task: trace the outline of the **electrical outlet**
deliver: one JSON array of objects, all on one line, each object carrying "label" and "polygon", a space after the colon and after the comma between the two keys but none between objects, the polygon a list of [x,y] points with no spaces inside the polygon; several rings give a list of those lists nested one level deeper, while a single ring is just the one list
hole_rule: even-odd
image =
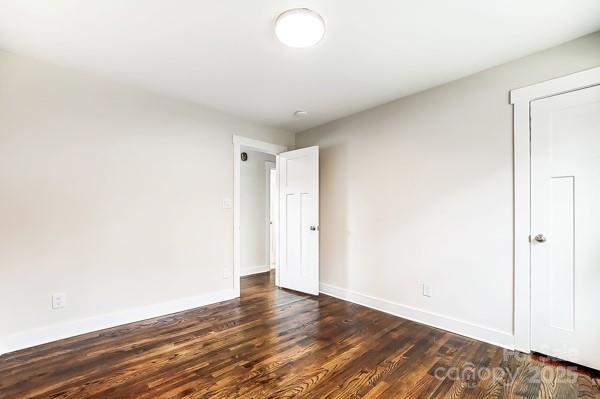
[{"label": "electrical outlet", "polygon": [[229,267],[225,267],[223,270],[223,278],[226,279],[227,279],[231,277],[231,272]]},{"label": "electrical outlet", "polygon": [[231,209],[232,207],[232,199],[228,198],[224,198],[226,199],[223,199],[223,209]]},{"label": "electrical outlet", "polygon": [[64,293],[56,293],[52,295],[52,308],[55,309],[64,308],[66,305],[66,294]]},{"label": "electrical outlet", "polygon": [[432,287],[428,284],[423,284],[423,296],[428,297],[432,297]]}]

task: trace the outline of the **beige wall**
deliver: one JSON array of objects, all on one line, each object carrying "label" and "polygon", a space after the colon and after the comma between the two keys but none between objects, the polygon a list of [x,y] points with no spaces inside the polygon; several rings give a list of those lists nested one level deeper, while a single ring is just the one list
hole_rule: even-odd
[{"label": "beige wall", "polygon": [[[223,198],[233,198],[233,134],[293,146],[294,136],[290,133],[245,122],[192,104],[162,97],[76,72],[5,53],[0,54],[0,353],[3,340],[11,350],[17,341],[26,344],[31,337],[43,337],[54,326],[124,310],[232,289],[232,278],[224,279],[224,268],[232,269],[232,209],[222,209]],[[57,292],[67,293],[67,308],[51,311],[51,295]]]},{"label": "beige wall", "polygon": [[[457,321],[463,333],[485,330],[482,338],[512,334],[513,286],[513,205],[512,108],[509,104],[509,90],[600,65],[600,32],[572,42],[382,106],[297,134],[296,147],[321,145],[321,281],[326,284],[395,303],[447,324]],[[431,299],[422,296],[422,283],[429,283],[434,291]]]}]

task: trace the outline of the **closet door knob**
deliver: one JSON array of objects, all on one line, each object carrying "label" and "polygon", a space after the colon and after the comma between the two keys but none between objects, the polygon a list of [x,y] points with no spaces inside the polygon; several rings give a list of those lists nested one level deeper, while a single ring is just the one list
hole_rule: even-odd
[{"label": "closet door knob", "polygon": [[535,241],[536,241],[541,243],[546,241],[546,237],[542,234],[539,234],[534,237]]}]

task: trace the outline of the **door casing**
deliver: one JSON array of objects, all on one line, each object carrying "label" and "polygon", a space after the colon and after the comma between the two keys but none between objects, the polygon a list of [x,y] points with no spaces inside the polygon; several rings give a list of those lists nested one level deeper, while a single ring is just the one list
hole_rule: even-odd
[{"label": "door casing", "polygon": [[527,353],[531,352],[531,194],[531,147],[530,143],[531,131],[531,122],[530,118],[531,102],[540,99],[600,85],[600,66],[591,69],[529,86],[510,91],[510,102],[513,106],[514,140],[514,279],[514,327],[515,349]]}]

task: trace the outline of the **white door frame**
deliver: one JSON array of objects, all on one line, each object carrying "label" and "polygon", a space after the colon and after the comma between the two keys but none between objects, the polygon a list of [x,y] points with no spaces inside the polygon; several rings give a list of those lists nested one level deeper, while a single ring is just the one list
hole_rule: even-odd
[{"label": "white door frame", "polygon": [[590,87],[600,85],[600,66],[591,69],[518,89],[510,90],[510,102],[513,106],[514,130],[514,277],[514,327],[515,349],[528,353],[531,351],[531,307],[531,245],[530,241],[531,231],[531,174],[530,165],[531,159],[530,136],[531,132],[530,113],[531,102],[536,100]]},{"label": "white door frame", "polygon": [[233,135],[234,181],[234,191],[233,206],[234,210],[233,231],[234,245],[233,252],[233,281],[234,297],[240,297],[240,260],[241,256],[240,247],[240,221],[241,175],[241,162],[240,155],[241,147],[245,147],[257,151],[274,155],[278,158],[279,153],[287,151],[288,147],[271,143],[256,140],[237,135]]}]

